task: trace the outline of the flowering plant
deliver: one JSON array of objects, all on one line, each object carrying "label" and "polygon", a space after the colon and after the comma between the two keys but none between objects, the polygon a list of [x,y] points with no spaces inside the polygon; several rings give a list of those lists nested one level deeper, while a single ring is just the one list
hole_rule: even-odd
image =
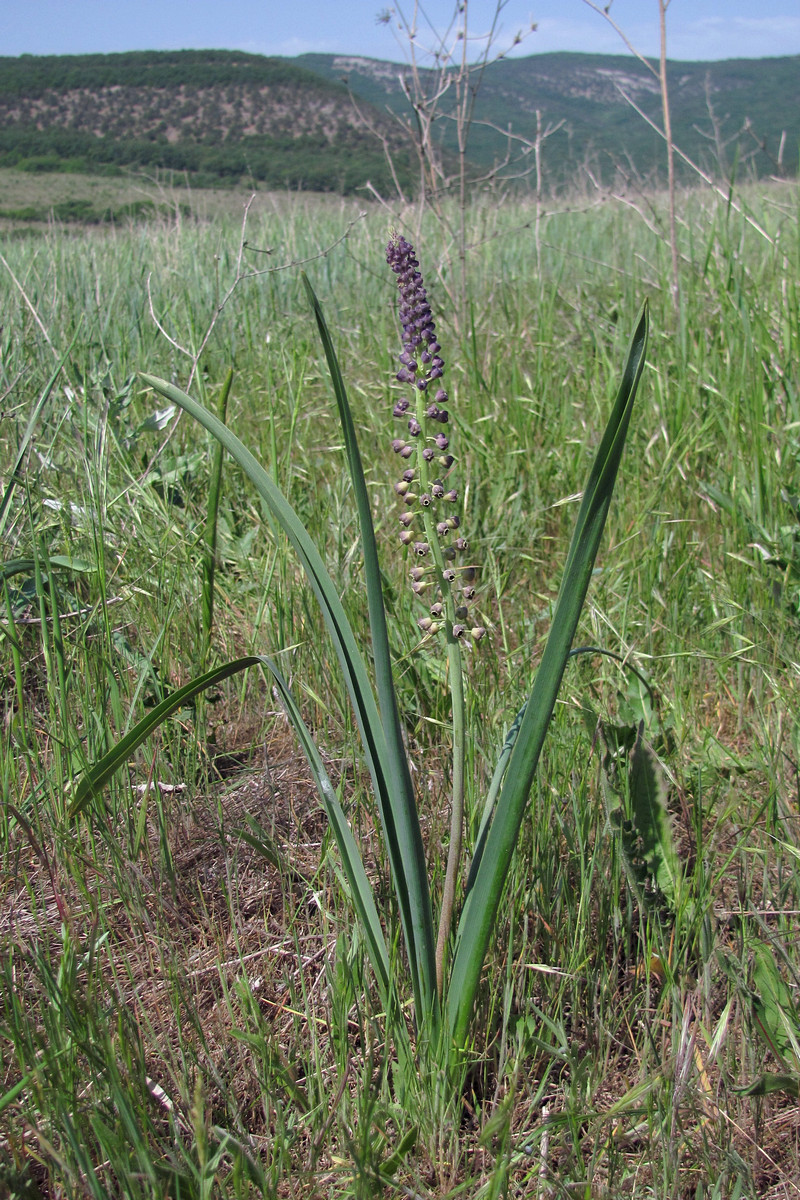
[{"label": "flowering plant", "polygon": [[[464,639],[479,640],[486,631],[469,617],[475,568],[460,559],[467,549],[457,510],[458,493],[447,478],[455,462],[449,448],[447,394],[442,383],[445,366],[418,263],[408,241],[393,234],[386,256],[398,279],[403,342],[397,381],[411,391],[395,403],[394,415],[406,424],[407,436],[395,438],[392,446],[405,466],[395,489],[402,503],[400,540],[415,558],[410,573],[414,593],[430,605],[418,623],[426,637],[443,637],[447,648],[453,727],[452,809],[448,862],[437,936],[422,834],[394,685],[377,548],[369,499],[347,395],[332,340],[317,297],[303,276],[329,367],[342,428],[360,526],[370,624],[373,677],[320,555],[302,523],[271,477],[222,421],[177,387],[145,374],[144,382],[197,419],[227,450],[249,478],[298,554],[321,608],[351,698],[384,837],[402,927],[413,994],[418,1055],[424,1045],[460,1053],[467,1045],[483,966],[508,875],[525,808],[598,551],[645,358],[648,322],[646,305],[638,318],[615,402],[584,491],[546,646],[527,702],[514,721],[499,754],[470,861],[455,933],[451,927],[463,859],[464,701],[461,650]],[[277,665],[267,656],[249,655],[211,670],[169,696],[76,783],[71,801],[72,815],[79,813],[152,730],[206,687],[258,663],[270,672],[305,753],[338,846],[383,1005],[397,1042],[410,1051],[405,1021],[401,1018],[399,980],[393,971],[384,926],[356,842],[312,736]]]}]

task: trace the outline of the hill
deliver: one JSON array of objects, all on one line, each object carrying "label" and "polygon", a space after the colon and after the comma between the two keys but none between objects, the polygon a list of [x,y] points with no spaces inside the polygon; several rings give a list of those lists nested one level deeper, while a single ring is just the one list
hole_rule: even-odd
[{"label": "hill", "polygon": [[[226,51],[182,51],[0,59],[0,167],[105,172],[133,166],[190,172],[197,183],[230,182],[243,178],[282,188],[352,192],[369,180],[384,192],[393,187],[383,145],[388,147],[401,185],[413,188],[414,170],[408,142],[395,115],[408,113],[401,65],[356,56],[304,55],[297,59],[279,59]],[[503,159],[511,129],[521,150],[535,138],[538,110],[545,128],[559,126],[545,147],[545,170],[549,183],[561,184],[588,170],[607,181],[617,169],[654,181],[663,161],[663,143],[630,102],[657,123],[660,119],[659,85],[643,64],[629,56],[547,54],[505,59],[488,66],[482,76],[469,155],[477,173]],[[668,65],[675,140],[679,147],[718,176],[727,176],[736,165],[758,175],[796,173],[800,140],[800,57]],[[445,98],[437,126],[445,148],[456,149]],[[422,73],[425,86],[434,87],[434,75]]]},{"label": "hill", "polygon": [[[663,141],[632,107],[632,102],[660,127],[661,105],[659,83],[645,65],[631,56],[551,53],[499,60],[487,67],[481,78],[469,157],[483,169],[504,158],[508,130],[530,142],[536,137],[537,109],[541,112],[543,128],[564,123],[546,144],[547,169],[561,180],[588,166],[606,178],[619,165],[647,177],[663,163]],[[712,62],[670,62],[667,67],[674,140],[683,151],[715,175],[727,176],[737,160],[758,176],[797,172],[800,149],[800,57]],[[376,107],[399,114],[409,111],[402,80],[410,74],[406,67],[366,58],[309,54],[295,60],[327,80],[345,80],[353,92]],[[443,144],[456,150],[453,125],[445,118],[441,123]],[[423,84],[432,92],[440,77],[422,71]]]},{"label": "hill", "polygon": [[402,176],[408,178],[403,136],[382,113],[371,113],[368,125],[341,82],[330,82],[289,60],[223,51],[179,51],[77,56],[0,58],[0,166],[37,170],[107,171],[131,165],[191,172],[200,183],[229,182],[244,177],[275,187],[349,193],[370,177],[387,187],[389,176],[383,149],[369,127],[377,126],[388,140]]}]

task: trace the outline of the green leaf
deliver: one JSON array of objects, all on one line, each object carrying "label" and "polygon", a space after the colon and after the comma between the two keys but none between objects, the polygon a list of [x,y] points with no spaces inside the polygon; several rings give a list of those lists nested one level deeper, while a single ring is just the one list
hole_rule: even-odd
[{"label": "green leaf", "polygon": [[457,931],[448,995],[448,1021],[456,1047],[465,1047],[485,956],[494,926],[531,787],[595,563],[628,430],[634,400],[644,365],[648,331],[648,311],[644,304],[632,338],[620,388],[588,480],[568,555],[550,632],[492,818],[476,848],[467,883],[466,897]]},{"label": "green leaf", "polygon": [[380,1174],[386,1177],[391,1177],[403,1164],[407,1156],[416,1146],[419,1136],[419,1125],[415,1124],[406,1132],[390,1155],[380,1164]]},{"label": "green leaf", "polygon": [[[282,675],[273,661],[267,657],[250,655],[213,669],[174,692],[143,719],[106,755],[87,771],[76,786],[69,812],[70,816],[77,816],[149,735],[173,713],[204,689],[254,665],[263,665],[272,674],[288,716],[301,744],[335,837],[354,904],[362,926],[386,1013],[396,1010],[388,953],[373,895],[358,848],[317,748]],[[275,846],[241,831],[240,836],[264,854],[273,865],[282,866],[282,858]]]},{"label": "green leaf", "polygon": [[800,1097],[800,1074],[775,1074],[765,1073],[745,1087],[730,1089],[736,1094],[742,1096],[765,1096],[777,1092],[784,1092],[796,1097]]},{"label": "green leaf", "polygon": [[389,1013],[393,1011],[393,999],[391,973],[387,948],[370,884],[355,840],[316,745],[302,717],[286,681],[272,660],[266,657],[261,660],[272,674],[288,717],[297,735],[312,774],[323,806],[327,814],[338,847],[354,906],[360,919],[385,1011]]},{"label": "green leaf", "polygon": [[[56,555],[48,556],[48,565],[76,573],[95,573],[98,569],[97,564],[78,558],[73,559],[63,555]],[[31,558],[22,558],[18,559],[10,559],[0,565],[0,579],[9,579],[18,574],[33,574],[35,569],[35,560]],[[42,577],[46,578],[46,571]]]},{"label": "green leaf", "polygon": [[640,722],[630,761],[629,782],[631,809],[635,835],[640,842],[640,852],[649,874],[655,881],[660,891],[674,909],[681,876],[679,858],[675,847],[667,804],[667,784],[657,756],[651,746],[643,740],[643,722]]},{"label": "green leaf", "polygon": [[251,655],[235,660],[209,671],[170,694],[156,706],[110,751],[86,771],[75,785],[69,809],[69,816],[74,817],[81,813],[93,795],[98,795],[113,776],[148,737],[175,712],[182,708],[200,692],[261,661],[260,657]]},{"label": "green leaf", "polygon": [[753,985],[756,993],[753,997],[753,1009],[756,1022],[765,1040],[781,1065],[800,1065],[800,1020],[791,993],[780,972],[771,947],[761,942],[756,944],[754,951]]},{"label": "green leaf", "polygon": [[382,578],[372,518],[372,511],[345,384],[321,306],[307,277],[304,273],[302,278],[313,309],[331,378],[342,428],[359,522],[364,562],[373,659],[379,707],[384,730],[393,782],[393,804],[401,840],[409,852],[402,865],[406,877],[415,930],[420,982],[431,1004],[435,999],[434,933],[425,854],[410,771],[406,754],[396,698],[383,595]]},{"label": "green leaf", "polygon": [[418,859],[417,833],[402,792],[402,779],[398,777],[396,755],[390,751],[362,653],[335,588],[320,555],[296,513],[266,471],[229,428],[190,396],[163,380],[143,374],[143,381],[193,416],[224,446],[253,484],[293,546],[313,588],[337,654],[356,717],[378,807],[397,897],[412,977],[417,1021],[422,1022],[435,1012],[436,1000],[432,939],[428,933],[433,923],[416,875]]},{"label": "green leaf", "polygon": [[17,1097],[27,1086],[30,1081],[36,1074],[36,1068],[26,1074],[0,1097],[0,1114],[10,1104],[14,1102]]}]

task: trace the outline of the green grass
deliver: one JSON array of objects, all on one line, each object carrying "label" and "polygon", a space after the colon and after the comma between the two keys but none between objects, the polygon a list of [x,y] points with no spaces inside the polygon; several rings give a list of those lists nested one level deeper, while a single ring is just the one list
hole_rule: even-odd
[{"label": "green grass", "polygon": [[[668,252],[631,211],[609,206],[548,219],[539,275],[527,209],[476,203],[471,211],[470,324],[457,332],[446,307],[447,250],[426,227],[421,251],[446,362],[467,536],[480,569],[477,609],[491,633],[469,657],[468,830],[478,822],[496,748],[527,693],[548,625],[580,490],[609,410],[630,328],[645,295],[653,314],[647,367],[578,641],[622,654],[648,678],[656,702],[612,659],[584,655],[569,666],[531,800],[481,998],[474,1059],[456,1095],[421,1079],[416,1104],[398,1105],[379,1006],[330,835],[276,699],[255,671],[176,716],[77,822],[67,819],[68,783],[164,695],[208,665],[251,652],[276,655],[323,750],[384,901],[387,929],[398,927],[349,705],[310,594],[282,537],[229,461],[222,472],[212,646],[206,660],[202,615],[204,525],[212,466],[212,441],[185,419],[158,429],[160,402],[131,378],[139,369],[186,386],[193,360],[237,269],[241,211],[94,230],[81,239],[59,223],[1,247],[0,476],[4,493],[21,446],[25,451],[5,516],[3,561],[24,560],[2,595],[0,771],[0,1190],[16,1196],[383,1196],[779,1197],[800,1190],[796,1098],[739,1094],[765,1071],[797,1072],[790,1039],[781,1039],[755,947],[769,946],[786,987],[776,991],[791,1030],[798,1001],[798,635],[800,631],[800,242],[797,189],[765,186],[737,197],[772,240],[717,201],[695,192],[682,198],[682,319],[672,318]],[[435,894],[441,889],[448,826],[445,663],[420,648],[404,560],[397,546],[390,386],[399,347],[392,280],[383,259],[388,219],[344,201],[262,195],[249,213],[245,265],[286,269],[242,281],[218,316],[189,390],[214,408],[229,367],[235,371],[226,422],[268,468],[311,531],[357,631],[367,638],[357,528],[333,398],[296,263],[302,260],[324,307],[349,388],[381,548],[399,690]],[[640,720],[663,766],[685,883],[673,908],[633,888],[608,806],[626,780],[607,748]],[[27,422],[63,354],[67,358],[27,443]]]}]

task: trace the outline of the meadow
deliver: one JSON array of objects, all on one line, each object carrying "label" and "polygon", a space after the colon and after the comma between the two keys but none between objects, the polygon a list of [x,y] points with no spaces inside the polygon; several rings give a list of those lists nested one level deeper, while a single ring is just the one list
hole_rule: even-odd
[{"label": "meadow", "polygon": [[[674,308],[662,198],[561,204],[537,226],[534,202],[476,197],[468,211],[467,289],[460,296],[457,248],[434,216],[323,197],[257,194],[242,225],[243,195],[198,213],[179,191],[154,220],[81,228],[56,222],[7,229],[0,245],[0,526],[3,548],[0,642],[0,1194],[12,1197],[497,1197],[774,1198],[800,1195],[800,725],[800,207],[795,183],[743,186],[731,202],[700,190],[679,197],[680,305]],[[271,679],[257,666],[201,694],[158,728],[76,815],[74,781],[169,693],[217,662],[264,653],[279,661],[361,846],[399,978],[406,972],[396,907],[352,711],[313,594],[281,529],[235,463],[224,462],[216,527],[213,627],[208,637],[203,602],[206,521],[214,470],[213,439],[141,381],[139,371],[174,383],[213,409],[232,369],[226,422],[267,469],[313,537],[365,652],[370,650],[361,542],[331,381],[300,271],[305,271],[323,307],[349,393],[379,546],[398,699],[435,901],[441,893],[448,839],[450,703],[443,650],[420,632],[407,550],[398,541],[397,459],[391,450],[400,336],[395,285],[384,251],[393,222],[417,244],[445,361],[461,525],[476,572],[474,614],[488,633],[465,650],[467,854],[474,843],[498,748],[530,691],[547,633],[582,489],[613,400],[638,311],[649,300],[650,342],[620,473],[575,645],[591,648],[569,661],[525,815],[460,1072],[402,1075],[335,841]],[[634,747],[641,745],[680,879],[669,889],[657,874],[667,853],[631,837]]]}]

